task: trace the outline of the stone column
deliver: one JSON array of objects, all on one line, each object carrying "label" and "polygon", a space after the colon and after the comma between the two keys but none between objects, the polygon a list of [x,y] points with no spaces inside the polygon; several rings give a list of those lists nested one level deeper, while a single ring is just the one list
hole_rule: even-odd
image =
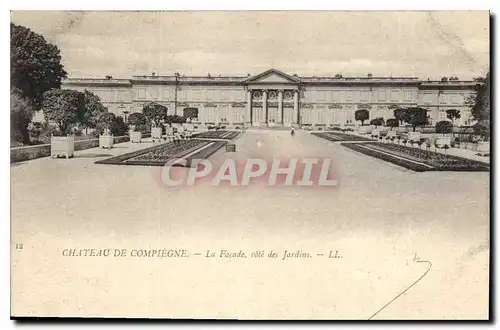
[{"label": "stone column", "polygon": [[244,125],[246,125],[246,122],[250,121],[250,125],[252,125],[252,92],[249,88],[249,90],[247,90],[247,105],[245,117],[245,121]]},{"label": "stone column", "polygon": [[300,120],[299,105],[299,92],[298,90],[294,90],[294,116],[293,123],[298,124],[300,124]]},{"label": "stone column", "polygon": [[284,125],[284,119],[283,102],[283,90],[279,90],[278,93],[278,111],[280,112],[281,124]]},{"label": "stone column", "polygon": [[266,126],[268,123],[268,115],[267,98],[267,90],[263,90],[263,111],[265,115],[265,120]]}]

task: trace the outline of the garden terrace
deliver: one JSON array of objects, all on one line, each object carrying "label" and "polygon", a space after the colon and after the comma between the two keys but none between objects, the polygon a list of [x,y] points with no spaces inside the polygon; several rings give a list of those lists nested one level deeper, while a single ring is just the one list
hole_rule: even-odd
[{"label": "garden terrace", "polygon": [[97,161],[96,164],[132,165],[149,166],[163,166],[171,160],[178,159],[185,159],[187,164],[193,159],[207,158],[225,145],[228,141],[214,141],[194,139],[174,141],[122,155],[106,159],[101,161]]},{"label": "garden terrace", "polygon": [[486,163],[455,156],[404,146],[393,144],[388,144],[375,142],[370,144],[350,143],[342,143],[341,145],[353,150],[409,169],[417,172],[432,171],[489,171],[489,165]]},{"label": "garden terrace", "polygon": [[356,141],[373,141],[372,139],[365,137],[349,134],[337,132],[322,132],[320,133],[311,133],[311,134],[329,141],[335,142]]},{"label": "garden terrace", "polygon": [[195,136],[196,138],[211,139],[224,139],[231,140],[238,136],[240,132],[222,130],[218,130],[216,131],[209,131],[200,133]]}]

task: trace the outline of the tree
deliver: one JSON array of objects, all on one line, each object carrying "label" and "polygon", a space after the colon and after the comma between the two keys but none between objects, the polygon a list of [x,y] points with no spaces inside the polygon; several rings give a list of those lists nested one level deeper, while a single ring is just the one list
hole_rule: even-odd
[{"label": "tree", "polygon": [[408,108],[405,117],[404,116],[404,121],[411,125],[413,129],[413,132],[415,132],[417,126],[422,126],[428,124],[428,121],[427,110],[419,107],[410,107],[412,108]]},{"label": "tree", "polygon": [[382,118],[375,118],[370,121],[370,125],[373,125],[377,127],[377,126],[381,126],[384,125],[384,119]]},{"label": "tree", "polygon": [[83,92],[84,101],[84,105],[82,113],[78,116],[77,120],[85,129],[90,128],[96,128],[104,113],[108,111],[106,107],[102,104],[99,97],[93,93],[87,90]]},{"label": "tree", "polygon": [[159,127],[161,125],[162,121],[166,120],[167,115],[167,111],[168,109],[166,107],[154,102],[147,105],[143,108],[143,114],[144,116],[147,120],[155,125],[155,127]]},{"label": "tree", "polygon": [[110,112],[106,111],[106,112],[101,113],[98,119],[97,118],[97,123],[95,131],[96,134],[102,134],[107,130],[111,131],[112,125],[113,127],[113,123],[116,119],[116,115]]},{"label": "tree", "polygon": [[190,118],[188,119],[198,118],[198,108],[185,108],[183,111],[183,117],[187,119]]},{"label": "tree", "polygon": [[446,110],[447,118],[451,120],[454,123],[456,119],[459,119],[461,117],[460,112],[459,110],[453,109],[448,109],[450,110]]},{"label": "tree", "polygon": [[167,116],[166,117],[165,122],[169,124],[176,123],[181,124],[186,122],[186,118],[182,117],[183,116],[173,115],[169,115]]},{"label": "tree", "polygon": [[448,78],[446,77],[442,77],[441,80],[441,82],[447,82],[448,80]]},{"label": "tree", "polygon": [[43,93],[55,88],[60,88],[61,81],[67,74],[62,65],[60,53],[58,47],[47,42],[43,36],[35,33],[28,28],[11,23],[10,53],[11,67],[11,86],[17,88],[23,97],[27,98],[32,103],[35,110],[41,109]]},{"label": "tree", "polygon": [[473,125],[474,134],[478,135],[483,139],[486,141],[489,141],[491,128],[490,126],[490,122],[488,121],[480,121]]},{"label": "tree", "polygon": [[436,124],[436,133],[441,134],[447,134],[452,133],[453,129],[453,125],[451,122],[444,120],[446,121],[440,121],[437,123]]},{"label": "tree", "polygon": [[398,108],[394,110],[394,115],[395,119],[399,122],[400,125],[402,125],[406,116],[407,112],[407,109],[405,108]]},{"label": "tree", "polygon": [[121,116],[115,116],[111,122],[110,129],[112,135],[117,136],[121,136],[125,135],[128,131],[128,125]]},{"label": "tree", "polygon": [[391,127],[391,129],[399,126],[399,124],[398,120],[394,118],[391,118],[386,121],[386,126]]},{"label": "tree", "polygon": [[360,109],[362,110],[357,110],[355,113],[355,120],[357,121],[361,121],[363,127],[365,121],[369,119],[369,114],[368,110],[364,109]]},{"label": "tree", "polygon": [[68,130],[72,124],[76,124],[82,113],[84,106],[84,94],[74,90],[68,90],[54,89],[44,93],[43,96],[42,108],[46,120],[54,122],[58,127],[60,133],[64,134],[68,133]]},{"label": "tree", "polygon": [[128,118],[128,123],[131,125],[135,125],[146,124],[146,119],[142,113],[138,112],[134,113],[132,113]]},{"label": "tree", "polygon": [[490,125],[491,121],[490,114],[490,72],[488,72],[485,77],[481,77],[475,78],[476,84],[474,87],[474,93],[466,102],[471,109],[472,117],[479,122],[473,126],[476,133],[482,135],[480,136],[486,140],[489,140],[491,129]]},{"label": "tree", "polygon": [[24,144],[28,144],[30,141],[28,126],[33,116],[34,111],[32,107],[32,104],[17,91],[14,89],[11,90],[10,99],[11,123],[11,140],[21,142]]}]

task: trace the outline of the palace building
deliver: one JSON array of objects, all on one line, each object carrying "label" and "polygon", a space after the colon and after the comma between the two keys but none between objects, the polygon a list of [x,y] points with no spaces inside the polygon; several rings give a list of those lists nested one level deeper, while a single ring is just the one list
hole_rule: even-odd
[{"label": "palace building", "polygon": [[339,75],[326,77],[289,75],[274,68],[254,76],[187,76],[179,75],[163,76],[154,74],[141,76],[134,76],[130,79],[115,79],[111,77],[104,79],[73,78],[63,81],[62,89],[88,90],[98,95],[110,112],[124,117],[135,112],[141,112],[144,106],[152,102],[158,103],[168,108],[168,114],[183,115],[185,108],[198,108],[198,121],[204,123],[245,123],[252,126],[285,126],[309,124],[340,125],[355,124],[355,110],[368,109],[371,119],[379,117],[386,119],[393,118],[393,110],[399,107],[421,107],[429,110],[431,125],[446,118],[446,109],[458,109],[462,117],[455,122],[459,125],[470,125],[472,120],[469,107],[464,102],[473,93],[474,81],[463,81],[456,79],[445,81],[420,80],[415,77],[343,77]]}]

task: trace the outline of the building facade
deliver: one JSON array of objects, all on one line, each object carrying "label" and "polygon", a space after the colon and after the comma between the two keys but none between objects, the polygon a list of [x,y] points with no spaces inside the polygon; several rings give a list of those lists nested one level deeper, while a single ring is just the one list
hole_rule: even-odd
[{"label": "building facade", "polygon": [[309,124],[340,125],[356,124],[355,111],[361,109],[369,110],[370,119],[381,117],[386,120],[394,117],[393,112],[397,107],[421,107],[429,110],[431,125],[446,118],[446,109],[460,110],[461,118],[455,122],[459,125],[472,125],[470,108],[464,103],[473,92],[475,81],[424,81],[411,77],[304,77],[294,76],[272,69],[254,76],[240,77],[190,77],[178,75],[170,76],[161,76],[154,74],[147,76],[134,76],[130,79],[69,79],[63,82],[64,89],[88,90],[99,96],[103,104],[114,114],[125,117],[129,114],[142,111],[145,105],[154,102],[167,107],[168,113],[182,116],[185,108],[198,108],[198,122],[216,124],[221,122],[230,124],[243,123],[253,126],[285,126]]}]

